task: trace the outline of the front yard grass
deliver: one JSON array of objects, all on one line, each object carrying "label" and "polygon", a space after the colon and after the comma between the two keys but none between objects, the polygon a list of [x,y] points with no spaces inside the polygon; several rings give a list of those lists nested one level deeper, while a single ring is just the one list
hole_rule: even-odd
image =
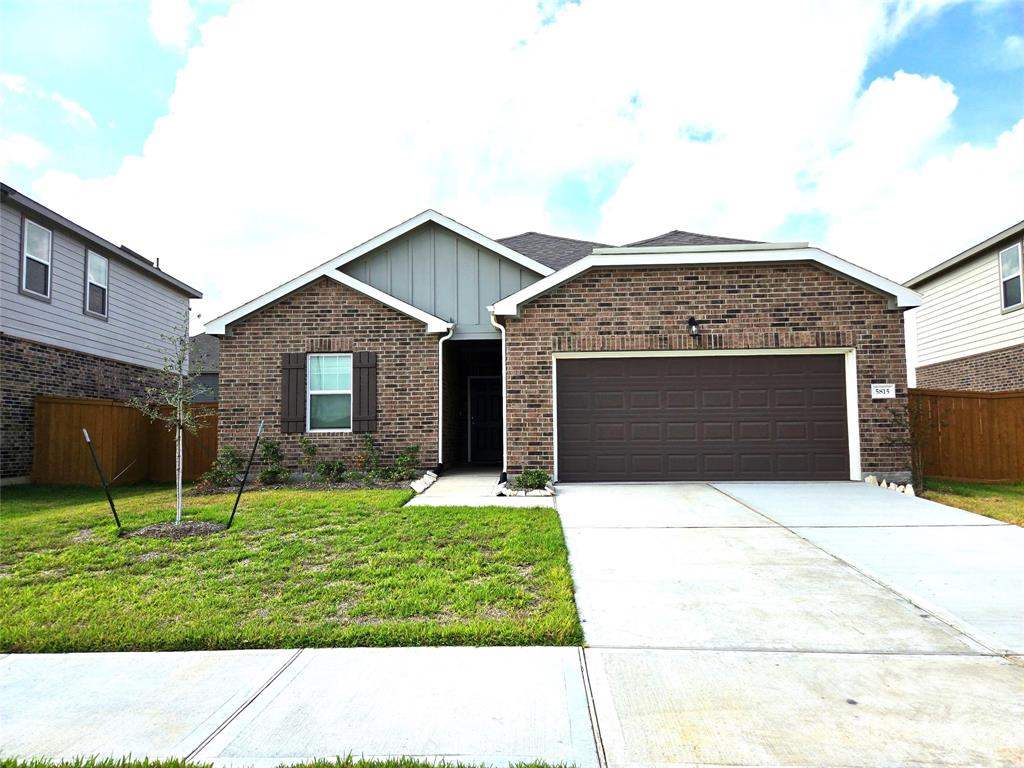
[{"label": "front yard grass", "polygon": [[924,498],[1020,526],[1024,526],[1024,483],[1010,484],[989,484],[957,482],[933,479],[927,479]]},{"label": "front yard grass", "polygon": [[[23,486],[3,489],[0,515],[0,651],[37,652],[226,649],[234,648],[433,645],[574,645],[582,642],[563,534],[555,511],[547,509],[401,507],[411,491],[259,491],[244,496],[233,527],[224,532],[178,540],[118,537],[101,489]],[[173,488],[117,488],[114,498],[126,530],[173,519]],[[186,519],[225,523],[233,496],[187,497]]]}]

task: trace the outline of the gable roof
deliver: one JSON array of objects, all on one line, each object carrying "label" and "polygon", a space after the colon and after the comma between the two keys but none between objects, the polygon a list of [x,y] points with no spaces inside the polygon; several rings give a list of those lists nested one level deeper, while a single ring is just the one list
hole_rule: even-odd
[{"label": "gable roof", "polygon": [[485,236],[433,210],[429,209],[306,272],[268,292],[206,323],[206,332],[222,336],[226,331],[226,326],[270,304],[324,276],[332,278],[428,325],[427,333],[450,330],[452,325],[380,290],[339,271],[340,267],[428,222],[432,222],[543,276],[551,275],[554,269]]},{"label": "gable roof", "polygon": [[1002,241],[1020,235],[1024,232],[1024,219],[1004,230],[918,275],[905,282],[907,287],[915,287],[973,257],[979,255],[997,245]]},{"label": "gable roof", "polygon": [[912,290],[890,280],[805,243],[754,243],[743,245],[665,246],[630,247],[597,249],[594,253],[553,274],[546,277],[495,303],[490,309],[495,315],[516,316],[522,305],[593,268],[643,266],[655,267],[685,265],[730,264],[816,263],[828,270],[845,276],[892,298],[896,307],[905,308],[919,306],[922,297]]},{"label": "gable roof", "polygon": [[15,205],[33,214],[39,223],[47,223],[62,229],[88,244],[92,248],[140,270],[155,280],[171,287],[190,298],[202,298],[201,292],[161,270],[151,261],[123,245],[118,246],[75,223],[4,183],[0,183],[0,198],[5,203]]},{"label": "gable roof", "polygon": [[498,239],[498,242],[554,269],[560,269],[590,254],[595,247],[607,247],[606,244],[551,235],[531,231],[517,235]]},{"label": "gable roof", "polygon": [[660,235],[631,243],[624,247],[671,246],[690,246],[713,245],[746,244],[752,244],[760,242],[748,240],[702,234],[678,230],[673,230]]},{"label": "gable roof", "polygon": [[191,366],[203,373],[217,373],[219,369],[219,349],[220,339],[208,333],[200,333],[191,338],[194,345],[196,359],[190,362]]}]

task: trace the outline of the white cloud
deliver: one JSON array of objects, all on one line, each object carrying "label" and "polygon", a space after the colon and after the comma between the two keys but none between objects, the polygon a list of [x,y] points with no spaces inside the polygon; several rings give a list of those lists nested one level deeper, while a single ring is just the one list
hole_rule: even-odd
[{"label": "white cloud", "polygon": [[[167,115],[157,122],[140,155],[127,158],[115,174],[96,180],[49,172],[34,187],[45,203],[161,261],[166,269],[207,292],[202,313],[210,318],[430,206],[492,236],[553,228],[547,195],[567,176],[591,177],[604,168],[629,168],[603,209],[598,233],[584,232],[613,243],[639,239],[676,227],[760,239],[770,237],[794,212],[820,215],[827,224],[827,245],[842,255],[896,277],[936,259],[934,250],[906,246],[909,221],[918,226],[919,187],[929,184],[928,200],[948,213],[958,201],[974,214],[988,201],[1009,199],[1024,177],[1011,157],[1017,132],[991,148],[943,146],[957,98],[948,82],[901,72],[860,88],[868,57],[922,15],[934,12],[934,2],[824,4],[816,0],[772,4],[680,3],[592,0],[541,14],[532,0],[494,4],[469,1],[346,4],[295,0],[285,9],[270,0],[248,0],[204,24],[181,69]],[[928,237],[955,253],[966,230],[987,226],[1001,213],[1000,203],[965,223],[950,213],[931,222]],[[986,187],[970,185],[973,175],[986,174]]]},{"label": "white cloud", "polygon": [[58,93],[53,93],[50,98],[63,109],[70,120],[75,121],[80,121],[92,127],[97,127],[92,114],[79,103]]},{"label": "white cloud", "polygon": [[19,167],[31,169],[38,167],[50,154],[49,150],[37,140],[28,135],[15,133],[8,135],[0,135],[0,173],[7,172],[10,168]]},{"label": "white cloud", "polygon": [[150,27],[158,42],[162,45],[183,50],[187,47],[189,35],[195,19],[195,14],[188,0],[151,0],[149,18]]}]

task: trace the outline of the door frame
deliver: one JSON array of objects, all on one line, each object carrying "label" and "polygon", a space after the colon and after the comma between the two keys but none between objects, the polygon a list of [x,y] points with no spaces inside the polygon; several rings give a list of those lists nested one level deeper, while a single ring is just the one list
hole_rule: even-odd
[{"label": "door frame", "polygon": [[862,481],[856,349],[851,347],[821,347],[817,348],[770,348],[695,350],[606,351],[600,352],[552,352],[551,376],[552,392],[552,437],[554,466],[553,480],[557,483],[559,466],[558,445],[557,361],[563,359],[666,357],[689,357],[779,355],[799,356],[814,355],[843,355],[845,367],[846,405],[850,468],[850,480]]},{"label": "door frame", "polygon": [[[467,394],[466,424],[467,430],[467,463],[472,464],[473,460],[472,421],[472,385],[474,380],[489,379],[499,381],[499,395],[501,391],[500,385],[502,377],[496,373],[489,375],[468,375],[466,388]],[[501,449],[504,451],[504,444]]]}]

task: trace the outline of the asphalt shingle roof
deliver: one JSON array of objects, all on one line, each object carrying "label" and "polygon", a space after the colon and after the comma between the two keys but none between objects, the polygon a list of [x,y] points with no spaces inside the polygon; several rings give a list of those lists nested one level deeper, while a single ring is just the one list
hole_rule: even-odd
[{"label": "asphalt shingle roof", "polygon": [[647,239],[629,243],[626,247],[682,246],[724,245],[739,244],[750,244],[760,242],[748,240],[695,233],[678,230],[673,230],[663,234]]},{"label": "asphalt shingle roof", "polygon": [[595,247],[609,247],[601,243],[574,239],[533,232],[526,232],[515,236],[498,239],[498,242],[553,269],[560,269],[590,254]]},{"label": "asphalt shingle roof", "polygon": [[[532,231],[496,240],[500,243],[553,269],[560,269],[590,254],[594,248],[615,247],[603,243],[575,239],[545,234]],[[691,246],[747,244],[759,242],[741,239],[700,234],[678,230],[674,230],[651,238],[630,243],[626,247],[661,246]]]}]

